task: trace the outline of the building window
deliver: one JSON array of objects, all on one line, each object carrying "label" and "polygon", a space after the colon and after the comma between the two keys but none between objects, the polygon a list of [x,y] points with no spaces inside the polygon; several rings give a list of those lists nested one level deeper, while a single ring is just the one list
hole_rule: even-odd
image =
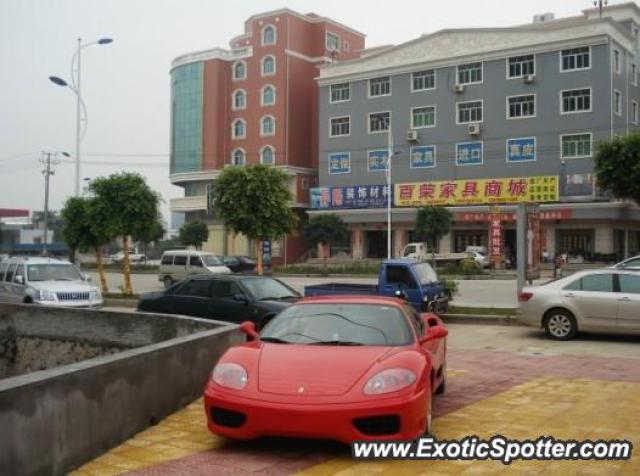
[{"label": "building window", "polygon": [[261,150],[260,157],[261,163],[265,165],[273,165],[274,161],[274,149],[270,146],[266,146]]},{"label": "building window", "polygon": [[576,48],[561,50],[561,71],[572,71],[586,69],[590,69],[590,47],[580,47]]},{"label": "building window", "polygon": [[382,78],[369,79],[369,97],[387,96],[391,94],[391,81],[390,77],[382,77]]},{"label": "building window", "polygon": [[483,114],[483,104],[482,100],[478,100],[480,101],[475,101],[459,103],[457,105],[457,123],[460,124],[482,122]]},{"label": "building window", "polygon": [[592,141],[592,133],[585,133],[581,134],[577,134],[561,135],[561,158],[578,158],[591,157]]},{"label": "building window", "polygon": [[534,55],[526,55],[522,56],[512,57],[508,59],[508,78],[520,78],[529,75],[535,75],[535,62]]},{"label": "building window", "polygon": [[234,92],[233,97],[233,108],[231,109],[237,110],[241,110],[246,108],[246,94],[244,90],[238,90]]},{"label": "building window", "polygon": [[637,81],[637,69],[636,64],[631,64],[631,81],[633,85],[637,86],[638,82]]},{"label": "building window", "polygon": [[466,64],[457,66],[457,72],[458,84],[462,85],[465,84],[481,83],[483,80],[482,74],[483,66],[481,62]]},{"label": "building window", "polygon": [[275,119],[271,116],[266,116],[261,119],[261,136],[271,136],[275,135]]},{"label": "building window", "polygon": [[246,125],[244,120],[240,119],[239,119],[235,121],[234,121],[232,129],[232,136],[234,139],[238,139],[243,138],[246,136]]},{"label": "building window", "polygon": [[242,80],[246,79],[246,63],[243,61],[237,61],[233,66],[233,80]]},{"label": "building window", "polygon": [[420,107],[412,108],[411,113],[411,128],[413,129],[435,127],[436,123],[436,106],[426,106]]},{"label": "building window", "polygon": [[272,85],[267,85],[262,89],[261,96],[261,105],[266,106],[275,105],[275,89]]},{"label": "building window", "polygon": [[591,112],[591,88],[584,88],[586,89],[581,89],[561,91],[561,113],[565,114],[568,113]]},{"label": "building window", "polygon": [[332,33],[328,32],[327,32],[325,37],[326,43],[326,50],[332,52],[341,50],[340,49],[340,38],[336,35]]},{"label": "building window", "polygon": [[435,70],[429,70],[425,71],[416,72],[412,73],[412,91],[419,91],[433,89],[435,88]]},{"label": "building window", "polygon": [[638,104],[635,100],[631,102],[632,108],[632,120],[633,124],[638,124]]},{"label": "building window", "polygon": [[621,92],[617,90],[614,90],[614,94],[613,98],[614,104],[614,113],[617,115],[622,115],[622,99]]},{"label": "building window", "polygon": [[333,103],[348,101],[350,100],[350,83],[343,83],[339,84],[334,84],[330,86],[330,102]]},{"label": "building window", "polygon": [[235,149],[232,154],[232,165],[239,166],[245,165],[246,155],[244,150],[242,149]]},{"label": "building window", "polygon": [[378,112],[376,113],[370,113],[368,123],[368,133],[380,133],[385,132],[389,130],[390,120],[390,112]]},{"label": "building window", "polygon": [[276,43],[276,31],[274,26],[270,25],[263,27],[262,34],[262,45],[272,45]]},{"label": "building window", "polygon": [[617,74],[621,74],[621,64],[620,51],[616,49],[614,49],[614,70]]},{"label": "building window", "polygon": [[507,116],[509,119],[535,117],[535,94],[529,95],[507,97],[508,107]]},{"label": "building window", "polygon": [[330,137],[349,136],[350,134],[350,116],[346,116],[342,117],[330,118]]},{"label": "building window", "polygon": [[262,75],[264,76],[271,75],[275,74],[275,70],[276,66],[275,63],[275,59],[273,56],[269,55],[269,56],[264,57],[262,61]]}]

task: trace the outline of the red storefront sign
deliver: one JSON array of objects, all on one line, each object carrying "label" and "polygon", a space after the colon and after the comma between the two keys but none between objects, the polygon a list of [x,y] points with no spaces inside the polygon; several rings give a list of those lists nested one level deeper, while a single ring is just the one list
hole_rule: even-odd
[{"label": "red storefront sign", "polygon": [[[455,221],[462,222],[476,222],[491,221],[494,215],[486,212],[459,212],[455,214]],[[558,210],[548,210],[539,212],[539,219],[542,221],[549,221],[570,219],[572,215],[572,209],[560,209]],[[498,213],[501,222],[516,222],[516,213]]]},{"label": "red storefront sign", "polygon": [[492,262],[499,263],[501,259],[502,255],[502,235],[500,214],[492,215],[490,223],[490,250]]}]

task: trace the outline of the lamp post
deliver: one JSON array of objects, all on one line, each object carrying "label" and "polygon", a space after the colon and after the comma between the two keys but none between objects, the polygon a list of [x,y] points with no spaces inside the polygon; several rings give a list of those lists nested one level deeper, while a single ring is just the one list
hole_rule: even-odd
[{"label": "lamp post", "polygon": [[[71,60],[71,85],[61,78],[56,76],[50,76],[49,80],[58,86],[67,87],[73,91],[77,98],[76,107],[76,143],[75,166],[75,196],[80,196],[80,163],[81,159],[80,146],[81,141],[87,126],[88,118],[85,104],[81,96],[81,53],[84,48],[94,45],[105,45],[113,42],[112,38],[102,38],[92,42],[82,43],[82,38],[77,38],[78,46],[76,51]],[[84,115],[84,128],[81,132],[81,125],[83,121],[81,111]]]},{"label": "lamp post", "polygon": [[388,157],[386,177],[387,181],[387,259],[392,259],[392,234],[391,219],[392,199],[393,193],[391,181],[392,157],[399,154],[398,150],[394,152],[393,137],[391,122],[390,117],[387,124],[388,128]]}]

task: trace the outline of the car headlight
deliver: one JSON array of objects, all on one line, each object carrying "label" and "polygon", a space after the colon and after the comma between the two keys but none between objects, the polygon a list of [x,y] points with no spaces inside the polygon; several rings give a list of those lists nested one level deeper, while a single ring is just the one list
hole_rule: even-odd
[{"label": "car headlight", "polygon": [[429,302],[429,298],[426,294],[423,298],[423,302]]},{"label": "car headlight", "polygon": [[412,385],[416,381],[416,377],[415,373],[407,369],[399,368],[391,368],[382,371],[370,378],[363,388],[363,394],[370,395],[382,394],[397,391]]},{"label": "car headlight", "polygon": [[246,370],[243,366],[235,363],[222,363],[215,366],[211,376],[212,381],[221,386],[228,388],[239,390],[243,389],[247,385],[248,377]]},{"label": "car headlight", "polygon": [[49,290],[45,289],[41,289],[39,292],[39,299],[42,301],[55,301],[56,298],[55,293]]},{"label": "car headlight", "polygon": [[90,300],[98,300],[102,298],[102,296],[100,290],[97,289],[90,292]]}]

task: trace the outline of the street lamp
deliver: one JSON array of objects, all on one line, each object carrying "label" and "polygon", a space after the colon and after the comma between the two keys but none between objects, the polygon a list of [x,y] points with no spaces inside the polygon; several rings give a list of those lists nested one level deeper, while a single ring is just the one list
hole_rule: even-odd
[{"label": "street lamp", "polygon": [[392,157],[399,154],[399,151],[394,152],[392,126],[391,126],[390,117],[387,123],[388,131],[388,157],[386,178],[387,180],[387,259],[392,259],[392,242],[391,235],[392,237],[391,214],[391,206],[393,191],[391,187],[391,167]]},{"label": "street lamp", "polygon": [[[71,60],[71,66],[70,70],[71,76],[71,85],[61,78],[56,76],[50,76],[49,80],[58,86],[67,87],[73,91],[77,98],[76,111],[76,138],[75,171],[75,195],[79,197],[80,191],[80,162],[81,158],[80,149],[80,143],[86,130],[88,119],[86,108],[81,96],[81,51],[85,48],[94,45],[105,45],[113,42],[112,38],[103,38],[87,43],[82,43],[82,38],[77,38],[78,46],[76,51]],[[81,123],[84,122],[84,128],[81,133]],[[81,108],[84,115],[82,120],[81,112]]]}]

